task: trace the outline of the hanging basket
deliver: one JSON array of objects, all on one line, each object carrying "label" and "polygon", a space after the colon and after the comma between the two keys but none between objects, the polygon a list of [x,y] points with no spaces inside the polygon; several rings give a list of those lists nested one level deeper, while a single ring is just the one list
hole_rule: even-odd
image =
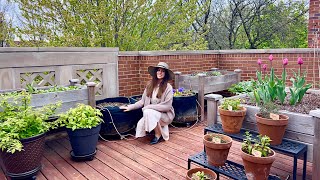
[{"label": "hanging basket", "polygon": [[[100,134],[101,135],[105,138],[113,137],[119,135],[119,132],[122,136],[127,134],[136,127],[137,122],[141,119],[142,115],[138,113],[142,110],[134,110],[126,112],[125,112],[121,109],[118,107],[124,104],[133,104],[130,100],[130,98],[124,97],[116,97],[114,98],[107,98],[96,102],[97,106],[101,111],[103,115],[103,119],[105,123],[102,123]],[[105,103],[115,103],[115,106],[108,106],[100,107]]]}]

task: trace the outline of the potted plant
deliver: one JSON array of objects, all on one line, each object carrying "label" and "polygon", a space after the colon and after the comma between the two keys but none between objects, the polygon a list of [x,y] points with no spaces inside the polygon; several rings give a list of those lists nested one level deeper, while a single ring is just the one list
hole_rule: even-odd
[{"label": "potted plant", "polygon": [[[269,148],[271,139],[267,136],[264,136],[258,135],[258,140],[256,140],[252,139],[251,134],[247,131],[245,135],[246,137],[243,142],[242,144],[241,151],[241,155],[247,178],[249,179],[260,180],[264,180],[268,179],[268,178],[272,164],[275,160],[275,153],[270,147]],[[252,142],[256,142],[253,146]]]},{"label": "potted plant", "polygon": [[242,126],[242,124],[246,114],[246,108],[240,105],[241,101],[240,99],[234,99],[230,98],[228,99],[224,99],[223,103],[218,108],[220,115],[221,118],[223,131],[227,133],[233,133],[231,134],[239,133]]},{"label": "potted plant", "polygon": [[0,104],[0,158],[3,163],[3,168],[7,176],[14,178],[28,178],[34,176],[41,168],[41,160],[44,151],[45,133],[55,124],[45,121],[52,115],[53,115],[57,107],[61,105],[61,103],[54,105],[48,105],[41,108],[33,109],[30,105],[31,96],[24,91],[23,91],[21,95],[13,98],[5,97],[1,97]]},{"label": "potted plant", "polygon": [[191,180],[213,180],[217,179],[217,174],[213,171],[209,169],[205,168],[194,168],[189,170],[188,169],[186,179]]},{"label": "potted plant", "polygon": [[279,114],[277,105],[270,101],[265,103],[260,104],[260,109],[258,114],[255,114],[259,134],[264,135],[265,135],[271,138],[271,145],[278,145],[282,143],[282,140],[285,133],[286,127],[288,125],[288,121],[289,117],[285,115],[281,114]]},{"label": "potted plant", "polygon": [[209,134],[204,135],[203,141],[205,148],[206,154],[208,158],[208,163],[211,165],[216,166],[220,166],[224,165],[224,164],[227,159],[228,154],[231,146],[232,144],[232,138],[228,136],[221,134],[211,133],[207,133]]},{"label": "potted plant", "polygon": [[172,105],[174,109],[175,113],[175,116],[173,120],[173,123],[180,125],[180,124],[185,125],[189,125],[197,120],[197,98],[196,94],[192,90],[188,90],[182,87],[177,89],[173,89],[173,101]]},{"label": "potted plant", "polygon": [[65,126],[67,129],[67,131],[72,148],[71,155],[74,160],[92,160],[96,152],[96,146],[98,141],[100,128],[103,121],[101,118],[102,114],[99,110],[92,107],[88,105],[82,104],[78,104],[77,107],[71,109],[65,113],[60,115],[59,119],[55,122],[61,126]]}]

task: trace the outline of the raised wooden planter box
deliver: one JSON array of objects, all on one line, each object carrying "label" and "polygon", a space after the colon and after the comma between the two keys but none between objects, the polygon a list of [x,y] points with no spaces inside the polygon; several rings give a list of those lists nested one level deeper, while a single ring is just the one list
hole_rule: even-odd
[{"label": "raised wooden planter box", "polygon": [[[31,97],[31,106],[37,108],[37,107],[41,107],[45,105],[58,103],[59,101],[63,103],[59,109],[58,108],[56,113],[58,114],[62,112],[65,112],[71,108],[76,106],[76,104],[80,103],[87,104],[91,105],[95,107],[95,100],[94,92],[95,84],[89,83],[87,83],[87,86],[81,86],[77,84],[73,81],[75,80],[70,80],[70,85],[76,85],[80,87],[80,88],[81,89],[56,92],[52,92],[40,94],[32,94]],[[7,90],[5,91],[1,91],[1,93],[16,91],[17,90]],[[91,91],[93,92],[93,96],[88,94],[92,94]],[[88,103],[92,101],[94,102],[94,103]]]},{"label": "raised wooden planter box", "polygon": [[196,76],[192,76],[189,74],[184,75],[183,76],[181,72],[175,72],[175,88],[178,88],[183,87],[187,89],[190,89],[198,93],[198,100],[201,107],[203,107],[198,110],[201,112],[201,121],[205,120],[204,119],[204,95],[209,93],[216,92],[228,89],[232,84],[235,84],[239,82],[241,78],[241,70],[237,69],[232,72],[224,70],[217,70],[216,68],[212,68],[213,71],[218,71],[223,75],[219,76],[206,76],[206,74],[199,74]]}]

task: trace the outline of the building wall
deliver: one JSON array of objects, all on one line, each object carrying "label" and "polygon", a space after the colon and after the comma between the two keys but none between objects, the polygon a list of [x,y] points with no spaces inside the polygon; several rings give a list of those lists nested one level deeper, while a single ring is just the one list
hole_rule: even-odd
[{"label": "building wall", "polygon": [[150,80],[150,77],[147,72],[147,67],[150,65],[156,65],[158,62],[163,61],[168,63],[172,71],[179,71],[185,74],[196,72],[207,71],[214,67],[232,71],[235,69],[242,69],[242,80],[248,80],[255,77],[256,71],[260,68],[257,64],[257,59],[262,58],[263,64],[267,64],[267,71],[270,72],[270,63],[268,58],[271,53],[274,57],[272,65],[275,69],[275,73],[280,77],[283,69],[282,62],[284,58],[289,58],[289,63],[286,67],[288,78],[288,83],[290,83],[289,78],[293,75],[292,71],[293,69],[296,73],[300,66],[296,63],[299,56],[303,58],[304,63],[302,66],[302,71],[307,73],[307,81],[310,83],[315,83],[315,87],[319,89],[319,68],[320,64],[318,56],[320,49],[317,50],[310,48],[304,49],[279,49],[257,50],[231,50],[209,51],[187,51],[171,52],[167,51],[129,52],[119,52],[119,96],[128,96],[140,94],[142,93],[148,80]]},{"label": "building wall", "polygon": [[320,1],[318,0],[310,0],[309,9],[309,16],[308,35],[308,47],[312,48],[314,47],[319,48],[320,44],[320,5]]}]

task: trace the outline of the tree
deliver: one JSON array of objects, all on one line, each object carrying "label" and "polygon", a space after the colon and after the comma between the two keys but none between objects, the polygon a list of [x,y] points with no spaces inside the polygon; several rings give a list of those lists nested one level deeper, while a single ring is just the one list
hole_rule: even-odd
[{"label": "tree", "polygon": [[307,39],[307,20],[308,4],[303,1],[295,1],[289,0],[285,1],[269,0],[221,0],[216,2],[215,7],[215,12],[212,19],[208,42],[210,49],[222,49],[247,48],[251,49],[262,48],[301,47],[306,47]]},{"label": "tree", "polygon": [[[86,47],[118,47],[122,50],[148,50],[171,49],[206,49],[207,44],[204,39],[204,33],[191,28],[192,23],[205,11],[206,6],[199,6],[196,0],[96,0],[35,0],[31,1],[27,0],[15,0],[19,5],[24,21],[24,26],[18,29],[20,38],[22,39],[22,45],[33,46],[63,46]],[[22,38],[27,35],[29,38]]]},{"label": "tree", "polygon": [[12,34],[13,29],[12,28],[12,19],[10,19],[9,13],[8,13],[10,9],[10,4],[9,2],[5,2],[5,0],[0,0],[0,47],[4,47],[8,46],[9,42],[11,42],[13,41]]}]

